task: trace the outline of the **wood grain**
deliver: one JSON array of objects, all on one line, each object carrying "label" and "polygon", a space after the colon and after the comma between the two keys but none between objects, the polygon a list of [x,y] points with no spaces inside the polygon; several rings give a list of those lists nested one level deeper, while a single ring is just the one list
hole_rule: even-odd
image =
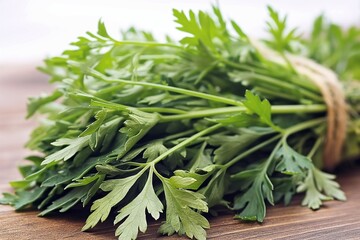
[{"label": "wood grain", "polygon": [[[348,164],[338,169],[338,179],[348,198],[346,202],[328,201],[323,208],[315,212],[300,206],[301,196],[297,196],[289,207],[280,206],[269,207],[266,219],[263,224],[255,223],[246,223],[233,219],[233,213],[224,210],[218,217],[210,217],[211,228],[207,231],[209,239],[229,240],[238,239],[343,239],[360,239],[360,168],[359,163]],[[49,91],[50,87],[46,83],[45,76],[37,73],[30,67],[19,67],[5,68],[0,66],[0,188],[0,192],[11,190],[6,182],[19,178],[16,166],[22,163],[22,159],[28,152],[22,148],[34,123],[34,122],[24,120],[26,100],[28,96],[36,95],[44,91]],[[0,205],[0,240],[26,240],[30,239],[49,240],[55,239],[90,240],[116,239],[114,235],[114,228],[109,221],[86,233],[80,231],[88,213],[84,210],[73,210],[63,214],[54,214],[49,217],[37,217],[37,211],[15,212],[11,207]],[[187,239],[177,236],[164,237],[156,234],[161,221],[155,222],[150,220],[147,232],[138,237],[143,240],[152,239]]]}]

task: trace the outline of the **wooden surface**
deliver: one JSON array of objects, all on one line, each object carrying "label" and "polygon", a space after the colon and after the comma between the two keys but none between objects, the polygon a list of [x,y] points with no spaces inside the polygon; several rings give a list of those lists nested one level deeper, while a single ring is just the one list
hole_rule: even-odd
[{"label": "wooden surface", "polygon": [[[208,239],[284,239],[360,239],[360,167],[358,163],[345,166],[340,169],[338,175],[338,179],[349,200],[345,202],[330,201],[326,203],[324,207],[318,211],[313,211],[300,206],[301,196],[295,198],[292,204],[287,207],[281,206],[269,207],[266,219],[263,224],[253,223],[242,223],[232,218],[233,214],[226,211],[215,218],[210,218],[211,227],[208,231]],[[28,96],[35,95],[50,89],[46,82],[46,77],[36,72],[32,66],[12,67],[0,66],[0,192],[11,190],[7,182],[19,178],[16,166],[20,164],[27,153],[23,146],[34,123],[24,120],[26,100]],[[86,212],[81,210],[73,211],[63,214],[56,214],[46,218],[37,217],[37,211],[31,211],[16,213],[11,207],[0,205],[0,240],[20,240],[31,239],[50,240],[54,239],[91,240],[114,239],[114,228],[110,222],[102,224],[93,231],[84,233],[80,230],[86,218]],[[150,222],[147,233],[140,235],[139,239],[145,240],[150,239],[187,239],[176,236],[168,237],[159,237],[156,232],[161,222]]]}]

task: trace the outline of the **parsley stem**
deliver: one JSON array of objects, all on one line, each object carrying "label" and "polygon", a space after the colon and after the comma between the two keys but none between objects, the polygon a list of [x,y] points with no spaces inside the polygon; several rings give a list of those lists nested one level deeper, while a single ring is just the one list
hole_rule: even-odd
[{"label": "parsley stem", "polygon": [[225,170],[226,169],[238,162],[240,160],[253,153],[271,143],[281,138],[282,135],[280,134],[277,135],[253,147],[234,158],[230,161],[224,165]]},{"label": "parsley stem", "polygon": [[[238,63],[224,59],[220,59],[220,61],[226,65],[227,65],[234,68],[256,74],[256,76],[270,76],[271,72],[265,71],[267,72],[261,71],[263,70],[258,67],[250,67],[250,66],[239,63]],[[295,80],[290,81],[290,85],[286,85],[291,87],[292,84],[296,84],[296,85],[304,88],[313,92],[319,92],[319,89],[310,81],[306,79],[296,79],[299,81],[293,81]],[[279,81],[275,76],[267,78],[273,83],[277,82],[284,83],[283,81]]]},{"label": "parsley stem", "polygon": [[325,122],[327,120],[324,118],[316,118],[318,119],[313,119],[296,125],[285,129],[283,137],[283,141],[286,141],[286,138],[292,134],[302,131],[306,129],[311,128],[315,126]]},{"label": "parsley stem", "polygon": [[160,121],[163,122],[175,121],[177,120],[190,119],[208,117],[217,115],[226,114],[237,113],[244,112],[248,109],[245,107],[226,107],[222,108],[217,108],[194,111],[191,111],[187,113],[174,115],[160,115]]},{"label": "parsley stem", "polygon": [[[272,89],[267,87],[263,87],[255,86],[257,87],[253,87],[253,91],[259,93],[263,93],[267,96],[271,96],[279,98],[279,97],[290,100],[295,102],[299,102],[301,103],[307,100],[308,99],[300,99],[296,96],[290,92],[285,92],[275,91]],[[311,102],[313,101],[309,100],[307,101],[311,101]]]},{"label": "parsley stem", "polygon": [[[325,120],[323,118],[317,119],[316,119],[304,122],[296,125],[287,129],[286,129],[284,134],[279,134],[261,143],[246,151],[234,158],[223,166],[227,168],[231,166],[240,160],[258,150],[273,142],[278,139],[282,138],[282,141],[279,141],[279,142],[274,149],[268,159],[271,159],[279,147],[283,140],[284,142],[288,136],[296,132],[298,132],[314,126],[323,122]],[[270,160],[266,165],[270,164]],[[263,169],[267,169],[267,166],[266,168]]]},{"label": "parsley stem", "polygon": [[185,111],[180,109],[172,108],[156,107],[140,107],[136,109],[146,112],[153,113],[153,112],[158,113],[171,113],[180,114],[184,114],[187,112]]},{"label": "parsley stem", "polygon": [[[242,103],[240,101],[223,97],[218,96],[190,90],[182,88],[153,83],[137,81],[133,81],[120,79],[111,79],[97,71],[93,69],[89,68],[86,69],[86,74],[87,74],[98,79],[108,82],[116,83],[120,83],[132,85],[136,85],[140,86],[149,87],[166,91],[174,92],[190,96],[196,97],[226,104],[238,106],[242,106]],[[69,62],[69,64],[79,66],[79,63]]]},{"label": "parsley stem", "polygon": [[[160,122],[166,122],[186,119],[190,119],[207,117],[225,114],[233,114],[237,113],[246,112],[248,108],[239,106],[240,107],[231,107],[217,108],[194,111],[191,111],[187,113],[174,115],[160,115]],[[314,105],[281,105],[275,106],[277,105],[271,107],[271,113],[276,114],[302,113],[320,113],[326,111],[326,106],[321,104]]]},{"label": "parsley stem", "polygon": [[267,159],[265,163],[265,165],[262,170],[262,175],[263,177],[266,173],[267,174],[268,169],[270,165],[271,164],[273,159],[274,159],[275,155],[279,149],[282,144],[282,141],[278,141],[278,142],[274,148],[273,149],[270,155]]},{"label": "parsley stem", "polygon": [[168,156],[178,150],[186,146],[191,143],[197,139],[214,131],[222,127],[222,124],[216,124],[197,133],[188,138],[175,146],[167,150],[167,151],[160,155],[155,159],[152,162],[148,163],[154,165],[157,163],[161,161]]},{"label": "parsley stem", "polygon": [[317,139],[311,150],[307,155],[308,158],[311,159],[312,159],[312,158],[321,145],[323,143],[324,139],[325,138],[321,137]]},{"label": "parsley stem", "polygon": [[159,54],[157,55],[142,55],[138,58],[141,60],[155,60],[162,59],[160,60],[165,59],[182,59],[177,55],[163,54]]},{"label": "parsley stem", "polygon": [[169,141],[175,139],[176,139],[187,136],[188,135],[190,135],[196,133],[196,130],[190,129],[192,130],[183,131],[179,133],[176,133],[172,135],[169,135],[163,138],[163,141]]},{"label": "parsley stem", "polygon": [[272,87],[276,87],[284,91],[297,92],[301,94],[299,95],[305,96],[315,101],[320,102],[324,102],[323,98],[319,93],[315,93],[306,89],[302,88],[301,86],[297,85],[296,86],[294,82],[285,82],[287,81],[277,79],[272,77],[259,74],[253,72],[250,72],[246,73],[241,73],[241,76],[248,80],[250,82],[257,82],[259,83],[254,85],[259,85],[260,83],[261,82],[266,84]]},{"label": "parsley stem", "polygon": [[113,40],[115,45],[117,46],[126,45],[140,46],[149,47],[169,47],[174,48],[183,49],[185,48],[181,45],[174,44],[170,43],[165,43],[153,42],[149,42],[143,41],[145,42],[139,41],[121,41]]}]

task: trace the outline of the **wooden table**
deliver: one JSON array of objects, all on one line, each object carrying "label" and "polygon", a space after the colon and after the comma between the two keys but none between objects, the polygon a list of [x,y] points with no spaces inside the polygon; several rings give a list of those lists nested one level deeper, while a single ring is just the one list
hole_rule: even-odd
[{"label": "wooden table", "polygon": [[[233,214],[226,212],[215,218],[210,219],[211,227],[208,231],[208,239],[224,240],[229,239],[342,239],[360,239],[360,163],[353,163],[338,169],[338,179],[349,200],[345,202],[331,201],[326,203],[324,207],[315,212],[300,206],[301,197],[296,197],[291,205],[287,207],[281,206],[269,207],[266,219],[263,224],[253,223],[242,223],[232,218]],[[36,95],[51,88],[46,84],[46,76],[35,71],[32,66],[11,67],[0,66],[0,192],[11,191],[8,181],[20,178],[16,166],[20,164],[27,153],[23,148],[34,122],[24,120],[26,102],[27,96]],[[110,222],[104,223],[90,232],[85,233],[80,230],[86,218],[86,211],[73,211],[63,214],[56,214],[46,218],[37,217],[37,211],[29,211],[17,213],[10,207],[0,205],[0,240],[11,240],[40,239],[44,240],[67,239],[91,240],[114,239],[114,228]],[[158,236],[156,232],[160,223],[150,221],[147,233],[140,235],[139,239],[187,239],[176,236],[168,237]]]}]

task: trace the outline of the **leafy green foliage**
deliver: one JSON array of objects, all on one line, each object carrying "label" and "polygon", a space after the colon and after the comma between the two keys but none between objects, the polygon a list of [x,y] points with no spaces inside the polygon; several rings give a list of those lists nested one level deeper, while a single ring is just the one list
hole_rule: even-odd
[{"label": "leafy green foliage", "polygon": [[27,110],[28,112],[26,117],[28,118],[30,117],[43,106],[49,103],[51,103],[58,99],[58,98],[62,96],[62,93],[58,91],[54,91],[51,95],[48,96],[44,95],[39,97],[33,98],[29,98],[29,102],[27,108]]},{"label": "leafy green foliage", "polygon": [[[163,212],[165,221],[159,229],[160,233],[170,235],[175,233],[196,239],[206,239],[206,229],[211,226],[203,213],[216,211],[213,206],[222,206],[236,211],[236,218],[262,222],[266,214],[266,205],[282,200],[288,204],[295,192],[305,192],[303,204],[313,209],[319,208],[323,201],[331,199],[345,200],[345,196],[332,176],[319,170],[317,165],[323,154],[318,145],[326,135],[326,107],[317,86],[311,81],[295,72],[289,61],[282,65],[265,57],[236,22],[226,20],[218,7],[212,7],[212,13],[174,10],[173,14],[178,27],[186,36],[178,42],[168,37],[166,42],[158,42],[151,33],[132,28],[123,32],[120,41],[110,36],[103,21],[99,20],[97,33],[88,32],[79,38],[60,56],[47,59],[41,70],[50,76],[50,82],[58,84],[53,93],[29,99],[28,117],[38,114],[43,117],[38,127],[33,131],[27,147],[38,152],[38,156],[28,157],[29,163],[18,169],[24,178],[10,183],[15,190],[15,194],[5,193],[0,203],[12,205],[17,209],[38,208],[43,216],[57,211],[64,212],[78,205],[92,205],[83,230],[87,230],[115,215],[116,237],[127,240],[136,239],[139,233],[146,231],[148,214],[157,221]],[[269,7],[270,20],[267,24],[272,38],[263,41],[287,61],[286,52],[305,54],[333,69],[343,77],[359,77],[359,29],[354,28],[344,31],[334,24],[326,24],[323,17],[316,19],[310,40],[302,39],[292,30],[288,31],[286,19]],[[349,134],[344,156],[353,153],[360,143],[358,119],[360,112],[360,99],[356,85],[346,85],[346,95],[352,108],[349,118]]]},{"label": "leafy green foliage", "polygon": [[270,204],[274,205],[273,194],[273,186],[268,176],[264,170],[265,164],[260,164],[257,168],[246,170],[232,176],[232,178],[242,182],[245,189],[246,189],[244,193],[235,197],[234,202],[234,209],[242,211],[235,216],[243,220],[249,220],[262,222],[266,214],[266,207],[264,199],[266,199]]},{"label": "leafy green foliage", "polygon": [[105,221],[109,215],[111,208],[118,204],[126,195],[130,189],[135,183],[143,172],[139,172],[138,174],[122,179],[109,180],[104,182],[100,186],[101,190],[106,192],[110,192],[104,197],[95,201],[90,209],[93,211],[89,216],[87,220],[85,225],[82,230],[86,230],[93,227],[100,221]]},{"label": "leafy green foliage", "polygon": [[60,209],[60,212],[64,212],[71,208],[72,207],[80,201],[84,199],[86,196],[91,187],[91,185],[87,185],[87,186],[80,188],[70,190],[70,192],[62,197],[54,201],[46,210],[43,211],[38,215],[43,216],[55,210]]},{"label": "leafy green foliage", "polygon": [[359,41],[360,31],[357,27],[351,27],[347,29],[342,29],[341,26],[328,22],[324,16],[320,16],[313,22],[313,28],[310,39],[306,39],[304,44],[308,47],[308,56],[328,67],[332,68],[343,79],[345,80],[360,79],[360,72],[356,66],[360,58],[360,45]]},{"label": "leafy green foliage", "polygon": [[124,220],[120,226],[116,229],[116,235],[120,238],[126,240],[136,239],[139,229],[141,232],[145,232],[147,227],[146,218],[146,209],[155,220],[158,219],[163,210],[163,206],[157,195],[156,195],[152,185],[153,174],[151,170],[145,185],[139,195],[127,205],[121,209],[116,217],[115,224]]},{"label": "leafy green foliage", "polygon": [[[205,197],[199,193],[193,192],[183,189],[179,189],[173,186],[170,180],[166,179],[162,179],[163,186],[164,188],[165,198],[167,202],[166,215],[166,222],[161,226],[159,230],[161,233],[170,235],[174,233],[174,232],[178,232],[182,234],[186,234],[189,238],[206,239],[206,233],[204,228],[209,228],[210,226],[206,218],[196,211],[208,212],[207,204],[204,200]],[[190,185],[192,182],[183,179],[181,185]]]},{"label": "leafy green foliage", "polygon": [[18,210],[24,209],[34,202],[40,199],[46,191],[47,189],[43,187],[35,187],[35,188],[24,190],[20,190],[16,192],[16,195],[14,195],[6,193],[5,192],[4,197],[1,201],[2,204],[8,204],[14,206],[15,209]]},{"label": "leafy green foliage", "polygon": [[296,35],[296,28],[293,29],[289,31],[287,31],[287,16],[286,16],[282,18],[280,17],[278,12],[273,9],[272,7],[268,6],[268,10],[271,20],[266,22],[268,27],[268,31],[271,35],[273,39],[271,39],[273,40],[268,42],[272,47],[280,52],[287,51],[293,51],[292,47],[292,43],[297,41],[300,37]]},{"label": "leafy green foliage", "polygon": [[100,110],[95,116],[96,121],[95,121],[89,125],[85,131],[80,134],[80,137],[86,136],[87,135],[92,134],[98,130],[106,118],[107,114],[107,110]]},{"label": "leafy green foliage", "polygon": [[214,152],[215,155],[214,160],[216,163],[221,164],[228,162],[254,142],[263,135],[255,131],[245,129],[241,131],[236,135],[213,135],[209,140],[210,145],[219,146]]},{"label": "leafy green foliage", "polygon": [[276,170],[282,172],[282,173],[291,175],[296,174],[300,174],[307,170],[311,168],[312,166],[311,160],[304,156],[300,154],[293,149],[286,143],[284,143],[279,149],[276,153],[276,157],[280,160],[276,167]]},{"label": "leafy green foliage", "polygon": [[323,201],[328,200],[332,200],[333,198],[344,201],[346,198],[343,192],[339,188],[339,184],[334,181],[335,176],[330,174],[325,173],[315,168],[311,168],[304,182],[299,185],[297,189],[298,192],[306,192],[305,198],[302,202],[302,204],[307,206],[312,209],[317,209],[321,206]]},{"label": "leafy green foliage", "polygon": [[118,158],[122,156],[132,148],[137,142],[140,139],[156,124],[157,120],[157,116],[154,114],[146,113],[142,113],[137,111],[133,111],[133,112],[129,114],[129,118],[124,123],[125,126],[119,130],[121,133],[126,134],[126,141],[119,152]]},{"label": "leafy green foliage", "polygon": [[88,144],[90,137],[88,136],[84,136],[86,137],[80,137],[75,139],[63,138],[60,139],[55,142],[52,143],[52,145],[57,146],[68,146],[52,154],[48,155],[42,163],[42,165],[44,165],[63,160],[65,161],[69,159],[82,149]]},{"label": "leafy green foliage", "polygon": [[259,96],[254,95],[252,92],[247,90],[245,95],[246,99],[243,103],[246,108],[252,113],[253,113],[257,114],[262,122],[276,129],[279,129],[273,123],[271,119],[271,106],[268,100],[266,99],[262,101],[260,100]]}]

